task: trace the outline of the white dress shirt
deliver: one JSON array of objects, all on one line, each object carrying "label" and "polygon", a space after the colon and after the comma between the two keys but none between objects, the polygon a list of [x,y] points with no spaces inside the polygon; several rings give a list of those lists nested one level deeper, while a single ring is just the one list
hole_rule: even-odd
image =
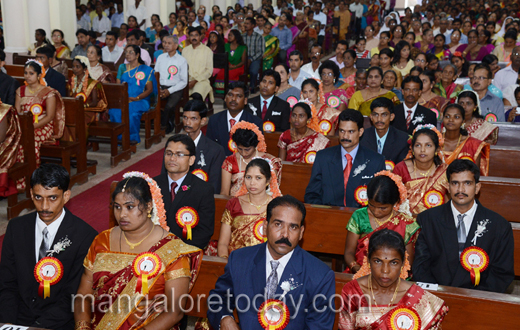
[{"label": "white dress shirt", "polygon": [[317,69],[314,71],[312,66],[312,62],[310,62],[302,66],[300,70],[305,72],[309,74],[310,76],[310,78],[314,78],[319,79],[321,78],[319,74],[319,67],[321,66],[321,62]]},{"label": "white dress shirt", "polygon": [[106,32],[110,31],[112,26],[110,19],[106,16],[101,15],[103,16],[100,20],[98,15],[96,15],[93,20],[92,26],[92,30],[96,32],[102,33],[105,36]]},{"label": "white dress shirt", "polygon": [[415,112],[417,108],[418,103],[415,104],[412,108],[408,108],[406,104],[406,103],[403,102],[404,113],[405,119],[408,117],[408,111],[410,110],[412,111],[410,119],[411,118],[413,119]]},{"label": "white dress shirt", "polygon": [[[466,215],[463,220],[466,232],[466,237],[468,237],[469,231],[471,227],[473,219],[475,215],[477,208],[478,204],[474,201],[473,202],[473,206],[465,213],[464,214]],[[453,204],[452,200],[451,203],[451,207],[455,223],[455,226],[457,229],[458,225],[458,215],[462,214],[457,210]]]},{"label": "white dress shirt", "polygon": [[197,147],[198,144],[202,135],[202,131],[199,131],[199,135],[197,137],[194,141],[195,146]]},{"label": "white dress shirt", "polygon": [[235,124],[239,122],[243,113],[243,109],[236,117],[233,117],[231,116],[229,111],[227,111],[227,118],[228,132],[230,132],[231,128],[230,120],[233,119],[237,122]]},{"label": "white dress shirt", "polygon": [[[137,19],[137,25],[141,24],[142,20],[147,20],[147,16],[148,18],[146,7],[141,2],[138,8],[135,7],[135,1],[131,1],[132,3],[128,6],[127,10],[127,14],[126,17],[135,16]],[[148,22],[144,22],[146,23],[140,29],[144,30],[146,26],[147,28]]]},{"label": "white dress shirt", "polygon": [[[325,26],[327,25],[327,16],[322,12],[318,13],[320,14],[314,14],[314,20],[316,20],[320,22],[320,25]],[[319,36],[325,36],[325,28],[321,28],[320,26],[320,29]]]},{"label": "white dress shirt", "polygon": [[[279,283],[281,278],[282,278],[283,272],[293,254],[294,250],[291,251],[279,259],[277,260],[279,264],[276,270],[277,274],[278,283]],[[266,283],[272,271],[271,262],[269,261],[274,261],[274,258],[272,257],[267,244],[266,245]]]},{"label": "white dress shirt", "polygon": [[311,75],[305,71],[304,71],[300,69],[300,70],[299,74],[297,78],[293,80],[292,76],[293,75],[289,74],[289,78],[288,83],[292,86],[298,88],[300,91],[302,88],[302,84],[306,79],[311,78]]},{"label": "white dress shirt", "polygon": [[[168,91],[172,94],[176,92],[184,89],[188,83],[188,65],[186,59],[181,55],[176,52],[172,57],[167,53],[161,54],[157,59],[155,67],[155,71],[160,73],[160,86],[169,86]],[[175,74],[170,80],[170,74],[168,70],[171,66],[175,66],[177,69]]]},{"label": "white dress shirt", "polygon": [[111,53],[108,46],[103,47],[102,50],[102,58],[104,62],[116,62],[119,58],[123,52],[123,49],[119,47],[116,45],[112,51]]},{"label": "white dress shirt", "polygon": [[42,232],[46,226],[48,231],[49,245],[49,250],[53,248],[52,244],[54,240],[58,230],[64,218],[66,212],[63,207],[62,212],[58,218],[49,225],[47,225],[42,221],[37,212],[36,215],[35,238],[35,253],[36,261],[40,260],[39,259],[39,250],[43,240],[43,234]]},{"label": "white dress shirt", "polygon": [[177,188],[176,186],[175,190],[176,195],[178,191],[181,186],[183,181],[185,178],[187,174],[183,176],[183,177],[178,180],[175,181],[167,174],[169,186],[169,190],[171,193],[171,186],[173,182],[176,182],[177,184]]}]

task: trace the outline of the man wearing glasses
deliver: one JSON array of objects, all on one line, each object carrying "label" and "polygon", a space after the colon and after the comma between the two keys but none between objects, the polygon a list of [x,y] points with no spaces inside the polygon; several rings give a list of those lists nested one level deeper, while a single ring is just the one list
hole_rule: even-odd
[{"label": "man wearing glasses", "polygon": [[490,67],[484,64],[480,64],[475,67],[473,78],[471,80],[471,88],[479,95],[481,115],[485,117],[489,114],[492,114],[489,116],[496,116],[496,121],[501,122],[506,122],[505,116],[504,107],[502,102],[499,97],[490,92],[488,89],[492,79],[492,73]]},{"label": "man wearing glasses", "polygon": [[309,74],[311,78],[321,79],[319,78],[321,78],[319,74],[319,68],[321,64],[322,51],[322,47],[318,45],[315,45],[311,48],[310,55],[311,62],[306,64],[301,67],[301,70]]},{"label": "man wearing glasses", "polygon": [[[214,231],[214,219],[215,211],[214,190],[211,184],[200,179],[189,171],[196,158],[196,149],[194,141],[187,135],[183,134],[177,134],[170,137],[165,144],[163,167],[160,175],[156,176],[154,179],[160,187],[163,198],[167,221],[170,231],[186,243],[203,249],[207,246]],[[191,212],[177,215],[177,212],[183,207],[189,207],[195,210],[199,222],[195,225],[190,221],[195,215]],[[178,223],[184,223],[186,224],[191,223],[191,239],[188,239],[186,232]]]}]

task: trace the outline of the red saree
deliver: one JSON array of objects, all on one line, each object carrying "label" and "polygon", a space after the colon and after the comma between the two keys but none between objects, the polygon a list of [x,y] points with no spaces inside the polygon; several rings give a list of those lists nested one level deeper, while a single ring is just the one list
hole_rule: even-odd
[{"label": "red saree", "polygon": [[[367,330],[371,329],[386,330],[392,329],[389,324],[389,317],[396,308],[390,308],[386,305],[370,305],[368,301],[357,280],[352,280],[343,287],[342,294],[343,307],[339,316],[339,323],[338,328],[342,330]],[[441,324],[449,309],[446,305],[443,300],[413,284],[408,290],[402,299],[395,305],[390,307],[405,307],[414,310],[421,317],[421,330],[433,330],[441,328]]]},{"label": "red saree", "polygon": [[289,129],[281,134],[278,143],[278,148],[287,150],[286,161],[302,163],[306,163],[305,157],[308,152],[312,151],[317,152],[321,150],[330,146],[330,140],[323,135],[316,132],[297,141],[293,142],[291,136]]},{"label": "red saree", "polygon": [[446,164],[451,164],[454,160],[459,159],[468,159],[474,162],[480,157],[480,171],[482,176],[487,176],[489,172],[489,165],[490,147],[488,143],[479,140],[471,137],[468,137],[465,141],[458,146],[453,152],[448,152],[444,151],[446,158]]},{"label": "red saree", "polygon": [[[8,127],[5,140],[0,145],[0,197],[5,197],[18,193],[17,184],[9,178],[7,173],[10,168],[17,163],[22,163],[24,160],[23,150],[20,144],[21,134],[21,128],[17,113],[13,106],[5,104],[0,104],[0,122],[7,121],[7,125]],[[25,180],[18,181],[19,189],[25,189]]]}]

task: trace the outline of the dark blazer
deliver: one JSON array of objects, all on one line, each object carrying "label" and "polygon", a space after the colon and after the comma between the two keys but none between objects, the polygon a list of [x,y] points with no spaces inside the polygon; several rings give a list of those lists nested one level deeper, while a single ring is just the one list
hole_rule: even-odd
[{"label": "dark blazer", "polygon": [[[410,147],[408,143],[409,135],[406,133],[395,128],[390,125],[388,132],[383,148],[382,153],[386,160],[392,161],[395,165],[402,161],[406,156]],[[375,127],[370,127],[365,130],[361,140],[360,145],[365,147],[373,151],[377,152],[377,143],[376,132]]]},{"label": "dark blazer", "polygon": [[65,208],[66,213],[53,241],[51,248],[59,241],[67,236],[72,244],[59,254],[52,255],[63,263],[64,272],[61,280],[50,288],[50,297],[43,299],[38,294],[39,283],[35,280],[34,269],[37,261],[35,254],[35,238],[36,212],[31,213],[14,219],[9,222],[3,243],[0,267],[0,322],[49,329],[74,329],[74,321],[71,307],[72,303],[71,295],[76,294],[84,270],[83,262],[92,242],[98,233],[89,225]]},{"label": "dark blazer", "polygon": [[[153,178],[160,187],[163,198],[167,219],[167,223],[170,228],[170,232],[182,239],[186,243],[203,249],[207,246],[214,231],[215,203],[213,191],[211,184],[202,180],[189,172],[184,179],[180,187],[172,204],[167,173],[163,173]],[[176,222],[175,216],[178,210],[185,206],[189,206],[193,208],[197,211],[199,218],[199,224],[192,229],[192,240],[188,240],[183,236],[182,229]],[[185,185],[187,190],[182,190]]]},{"label": "dark blazer", "polygon": [[476,239],[476,245],[486,251],[490,259],[488,268],[480,274],[480,283],[476,288],[472,283],[469,272],[462,267],[458,252],[458,246],[457,231],[451,207],[451,202],[426,210],[418,215],[417,222],[422,227],[416,244],[415,257],[412,270],[414,281],[430,283],[436,283],[441,285],[497,292],[505,292],[507,288],[514,279],[514,242],[511,224],[498,214],[484,207],[477,200],[478,206],[467,236],[467,240],[464,249],[475,244],[472,243],[478,225],[485,220],[489,220],[486,226],[486,230],[482,236]]},{"label": "dark blazer", "polygon": [[[344,189],[343,168],[341,156],[341,150],[342,146],[339,145],[321,150],[316,155],[315,161],[312,167],[311,177],[305,193],[305,203],[323,205],[344,206],[345,192],[346,194],[346,207],[363,207],[355,201],[354,194],[355,190],[360,186],[367,185],[376,173],[385,169],[385,160],[383,156],[360,145],[351,170],[346,190]],[[355,176],[354,171],[365,164],[365,169]]]},{"label": "dark blazer", "polygon": [[[209,117],[209,122],[207,126],[206,135],[208,138],[216,142],[222,146],[224,150],[226,156],[230,156],[232,153],[228,147],[228,143],[230,139],[228,127],[227,116],[227,109],[226,111],[222,111]],[[248,107],[245,107],[240,120],[256,124],[262,132],[263,121],[259,117],[255,116],[249,111]]]},{"label": "dark blazer", "polygon": [[[290,129],[290,118],[291,108],[289,103],[279,98],[274,95],[270,103],[266,113],[265,119],[262,120],[262,107],[260,95],[259,95],[248,100],[248,106],[250,110],[264,122],[267,121],[271,121],[275,126],[275,131],[283,132]],[[257,110],[253,112],[253,106]]]},{"label": "dark blazer", "polygon": [[[225,268],[225,274],[218,278],[215,289],[210,291],[210,295],[216,294],[222,298],[223,306],[214,306],[213,310],[222,307],[218,312],[211,313],[211,308],[207,314],[213,329],[219,329],[222,317],[226,315],[233,315],[233,310],[237,310],[241,329],[256,330],[263,329],[258,320],[257,310],[264,301],[264,294],[267,280],[266,275],[266,242],[255,246],[245,247],[232,252]],[[334,321],[334,313],[328,306],[328,302],[335,292],[335,283],[334,272],[321,261],[302,249],[297,245],[282,274],[277,274],[280,278],[280,284],[289,279],[300,285],[295,289],[288,292],[284,300],[288,307],[291,318],[285,330],[319,329],[332,329]],[[278,284],[275,296],[277,298],[284,292]],[[252,299],[237,299],[237,295],[245,295]],[[323,299],[317,298],[314,307],[313,302],[314,297],[323,297]],[[232,297],[228,298],[228,289]],[[248,301],[253,305],[248,308]]]},{"label": "dark blazer", "polygon": [[10,76],[0,71],[0,99],[4,104],[15,105],[16,93],[17,88],[20,87],[18,81]]},{"label": "dark blazer", "polygon": [[221,182],[221,167],[226,157],[224,151],[223,147],[202,134],[196,148],[196,158],[195,162],[190,169],[190,171],[197,169],[203,169],[208,175],[208,182],[213,186],[215,194],[220,194]]},{"label": "dark blazer", "polygon": [[67,96],[66,87],[66,80],[64,76],[60,73],[53,69],[49,67],[46,72],[45,79],[49,87],[50,87],[58,91],[62,97],[66,97]]},{"label": "dark blazer", "polygon": [[[409,134],[412,135],[414,130],[418,125],[423,124],[431,124],[435,126],[437,125],[437,119],[435,113],[429,109],[418,104],[414,114],[409,129],[406,128],[406,118],[407,114],[405,112],[403,103],[402,103],[394,107],[394,111],[395,117],[392,123],[393,127]],[[413,123],[415,119],[415,124]],[[424,118],[421,120],[420,118]]]}]

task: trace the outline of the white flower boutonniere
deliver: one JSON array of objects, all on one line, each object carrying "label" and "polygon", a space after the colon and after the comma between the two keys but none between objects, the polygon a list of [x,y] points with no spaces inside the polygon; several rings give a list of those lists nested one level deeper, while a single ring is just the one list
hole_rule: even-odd
[{"label": "white flower boutonniere", "polygon": [[478,222],[476,231],[475,232],[474,237],[472,240],[472,244],[475,245],[478,237],[482,237],[484,233],[485,233],[488,231],[486,227],[488,223],[492,222],[488,219],[485,219]]},{"label": "white flower boutonniere", "polygon": [[68,236],[67,236],[63,238],[62,237],[60,241],[55,244],[54,245],[52,250],[47,250],[47,253],[51,254],[48,256],[53,256],[54,252],[56,254],[58,254],[63,251],[73,243],[68,239]]},{"label": "white flower boutonniere", "polygon": [[370,160],[369,159],[363,164],[358,166],[353,172],[353,177],[357,176],[358,175],[366,169],[367,165]]},{"label": "white flower boutonniere", "polygon": [[249,103],[249,108],[253,113],[256,117],[257,114],[257,109],[253,104]]},{"label": "white flower boutonniere", "polygon": [[422,114],[418,116],[413,119],[412,123],[415,125],[420,124],[418,123],[423,123],[424,121],[424,115]]},{"label": "white flower boutonniere", "polygon": [[293,278],[289,278],[289,279],[281,283],[280,286],[283,291],[283,293],[280,297],[279,300],[282,300],[288,292],[289,292],[295,289],[302,284],[297,284]]}]

